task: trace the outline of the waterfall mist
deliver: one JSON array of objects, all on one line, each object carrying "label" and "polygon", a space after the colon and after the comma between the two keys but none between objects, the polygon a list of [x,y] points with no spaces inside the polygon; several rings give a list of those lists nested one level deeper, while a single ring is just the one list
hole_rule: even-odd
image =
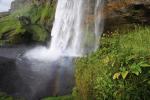
[{"label": "waterfall mist", "polygon": [[[50,42],[48,47],[39,46],[26,52],[23,56],[23,57],[28,64],[25,66],[29,66],[31,75],[29,75],[31,76],[25,75],[29,73],[28,68],[25,67],[21,68],[23,67],[18,68],[21,75],[31,91],[31,98],[34,94],[35,97],[45,89],[49,90],[49,86],[52,93],[51,95],[62,95],[67,93],[71,93],[72,88],[69,87],[73,87],[74,78],[73,59],[75,57],[81,57],[89,53],[94,51],[98,48],[100,36],[102,32],[103,20],[102,14],[103,0],[58,0],[55,16],[55,21],[54,21],[52,30],[51,35],[52,38]],[[23,66],[24,64],[24,60],[22,60],[23,62]],[[19,65],[20,63],[22,61],[19,61]],[[70,92],[65,92],[68,91]]]},{"label": "waterfall mist", "polygon": [[[0,89],[9,94],[13,96],[23,97],[27,100],[39,100],[44,97],[49,96],[67,95],[71,93],[74,86],[74,66],[73,62],[75,57],[80,57],[84,56],[89,53],[95,51],[98,47],[99,43],[99,39],[102,32],[103,21],[102,14],[103,0],[58,0],[55,17],[51,34],[52,38],[49,43],[48,47],[44,46],[30,47],[29,48],[25,47],[9,49],[0,49],[1,54],[5,57],[0,59],[6,59],[6,63],[5,61],[1,73],[3,77],[0,77]],[[5,58],[11,57],[9,60]],[[3,73],[5,69],[7,72]],[[8,68],[12,70],[8,70]],[[5,63],[7,66],[6,68]]]},{"label": "waterfall mist", "polygon": [[30,59],[45,60],[55,60],[62,56],[79,57],[83,56],[91,52],[96,50],[98,47],[99,39],[102,32],[103,20],[102,16],[103,0],[58,0],[55,16],[55,20],[53,26],[51,34],[52,38],[50,44],[49,42],[49,47],[38,47],[29,51],[25,54],[26,57]]}]

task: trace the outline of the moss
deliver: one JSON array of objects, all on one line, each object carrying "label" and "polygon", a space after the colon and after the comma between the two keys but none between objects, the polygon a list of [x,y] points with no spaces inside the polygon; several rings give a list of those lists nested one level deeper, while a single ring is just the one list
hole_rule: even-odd
[{"label": "moss", "polygon": [[35,41],[44,42],[46,41],[49,34],[50,33],[53,20],[54,16],[55,6],[47,2],[44,2],[46,3],[37,6],[36,4],[30,4],[26,5],[20,9],[19,9],[7,16],[2,18],[0,18],[0,41],[2,41],[9,44],[11,43],[12,44],[16,43],[25,42],[24,40],[27,40],[24,38],[31,36],[30,40],[28,41]]}]

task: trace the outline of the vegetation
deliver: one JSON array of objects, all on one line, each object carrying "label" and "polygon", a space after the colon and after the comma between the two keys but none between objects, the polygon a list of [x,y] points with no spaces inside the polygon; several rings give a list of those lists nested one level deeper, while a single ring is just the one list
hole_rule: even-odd
[{"label": "vegetation", "polygon": [[[101,44],[99,48],[96,52],[89,55],[87,57],[81,58],[76,59],[76,71],[75,75],[76,79],[76,86],[73,90],[72,96],[54,97],[49,97],[41,99],[43,100],[149,100],[150,90],[150,49],[150,38],[150,27],[148,26],[143,27],[139,26],[135,26],[133,30],[128,31],[123,31],[122,33],[118,32],[118,31],[111,34],[103,34],[102,39],[101,37],[100,44]],[[16,100],[11,97],[4,94],[0,94],[0,100]]]},{"label": "vegetation", "polygon": [[74,90],[73,94],[76,98],[76,100],[149,100],[150,90],[149,85],[150,87],[150,55],[149,57],[150,49],[150,45],[149,47],[150,42],[149,37],[150,39],[150,27],[142,27],[136,26],[134,31],[130,31],[126,34],[124,34],[120,35],[120,34],[116,32],[112,35],[104,35],[100,41],[101,45],[99,49],[96,53],[91,54],[84,58],[77,59],[76,64],[77,64],[76,71],[76,86]]},{"label": "vegetation", "polygon": [[0,40],[1,44],[8,43],[12,44],[17,43],[23,42],[38,41],[44,42],[47,39],[51,29],[49,28],[51,27],[54,16],[55,7],[54,4],[56,3],[51,3],[48,2],[38,5],[34,3],[33,4],[29,4],[20,9],[13,12],[9,15],[5,17],[0,18]]},{"label": "vegetation", "polygon": [[0,100],[25,100],[23,98],[17,97],[13,97],[6,94],[2,92],[0,92]]},{"label": "vegetation", "polygon": [[[134,26],[130,24],[131,26],[127,25],[127,27],[116,28],[119,30],[112,32],[106,32],[109,34],[103,34],[102,39],[101,37],[99,49],[95,52],[91,54],[87,55],[87,57],[82,58],[78,58],[75,60],[76,66],[75,76],[76,80],[76,85],[73,91],[72,96],[54,97],[48,97],[41,100],[149,100],[150,94],[150,34],[150,26]],[[37,41],[41,42],[45,42],[49,38],[49,34],[51,30],[52,24],[54,17],[55,6],[55,2],[50,2],[47,0],[33,0],[33,3],[25,6],[20,9],[13,12],[7,16],[0,18],[0,45],[21,43]],[[119,8],[126,7],[130,4],[136,0],[120,0],[120,2],[115,3],[111,3],[106,6],[108,8],[105,12],[107,16],[107,11],[111,12]],[[0,100],[20,100],[7,95],[3,93],[0,93]],[[136,15],[131,17],[136,17],[142,10],[130,10],[131,15]],[[130,21],[134,19],[127,16]]]},{"label": "vegetation", "polygon": [[8,96],[4,93],[0,93],[0,100],[13,100],[13,98],[9,96]]}]

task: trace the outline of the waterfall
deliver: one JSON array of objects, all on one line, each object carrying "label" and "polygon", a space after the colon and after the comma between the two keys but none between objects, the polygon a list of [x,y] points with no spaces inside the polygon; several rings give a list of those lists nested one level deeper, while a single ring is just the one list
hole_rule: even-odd
[{"label": "waterfall", "polygon": [[25,54],[30,58],[38,59],[40,58],[45,59],[53,56],[57,58],[57,57],[62,56],[69,56],[78,57],[83,56],[97,49],[99,47],[98,46],[100,35],[102,32],[103,23],[102,16],[103,0],[58,0],[55,16],[55,20],[53,26],[51,34],[52,38],[50,44],[48,48],[44,47],[36,47],[38,48],[32,50]]}]

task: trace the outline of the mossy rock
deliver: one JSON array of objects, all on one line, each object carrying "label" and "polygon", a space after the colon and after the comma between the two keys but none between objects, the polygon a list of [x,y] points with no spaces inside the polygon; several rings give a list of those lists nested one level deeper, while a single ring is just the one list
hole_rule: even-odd
[{"label": "mossy rock", "polygon": [[50,33],[54,17],[55,10],[55,6],[54,6],[47,2],[45,2],[45,3],[41,5],[31,4],[26,5],[21,8],[10,13],[10,15],[0,18],[0,38],[1,44],[4,43],[9,44],[24,43],[27,41],[31,42],[31,43],[36,41],[39,42],[46,42],[46,39],[47,41],[49,36],[50,38]]}]

